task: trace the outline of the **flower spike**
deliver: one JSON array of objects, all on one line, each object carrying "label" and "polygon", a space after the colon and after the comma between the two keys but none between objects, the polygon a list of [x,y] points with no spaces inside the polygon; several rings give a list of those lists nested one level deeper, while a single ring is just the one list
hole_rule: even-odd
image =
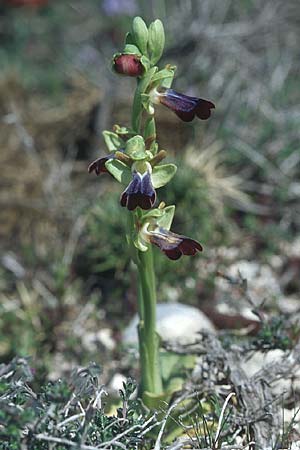
[{"label": "flower spike", "polygon": [[156,200],[156,193],[153,187],[149,170],[142,174],[134,170],[132,180],[126,189],[121,195],[121,199],[120,200],[121,206],[126,207],[131,211],[135,209],[138,205],[142,210],[148,210],[152,208]]},{"label": "flower spike", "polygon": [[158,91],[156,89],[150,93],[150,98],[153,103],[157,104],[161,104],[167,107],[173,111],[179,118],[186,122],[189,122],[193,120],[195,116],[196,116],[202,120],[207,120],[211,115],[211,109],[215,109],[215,105],[211,101],[205,100],[201,98],[189,96],[179,93],[172,89],[163,88]]}]

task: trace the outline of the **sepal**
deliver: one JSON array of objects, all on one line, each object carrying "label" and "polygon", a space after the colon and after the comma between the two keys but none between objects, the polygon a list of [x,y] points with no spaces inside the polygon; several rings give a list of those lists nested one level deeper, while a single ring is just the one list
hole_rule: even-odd
[{"label": "sepal", "polygon": [[[140,51],[138,47],[136,45],[132,44],[126,44],[122,53],[122,54],[131,55],[142,56]],[[120,56],[120,54],[116,54],[119,56]]]},{"label": "sepal", "polygon": [[143,160],[148,158],[148,156],[145,150],[145,143],[143,137],[139,135],[136,135],[128,140],[125,147],[125,152],[132,160],[136,161]]},{"label": "sepal", "polygon": [[174,216],[175,212],[175,205],[171,205],[166,207],[162,210],[163,212],[163,214],[159,217],[157,219],[157,223],[159,226],[168,230],[170,230]]},{"label": "sepal", "polygon": [[145,23],[142,18],[137,16],[133,19],[132,28],[132,35],[134,39],[135,44],[137,45],[140,50],[142,54],[147,55],[148,35],[148,29]]},{"label": "sepal", "polygon": [[172,164],[165,164],[156,166],[153,167],[152,176],[152,182],[155,189],[161,187],[165,185],[172,179],[175,174],[177,170],[177,169],[176,165]]},{"label": "sepal", "polygon": [[149,29],[148,48],[149,46],[150,59],[152,64],[156,64],[162,56],[164,48],[165,42],[165,37],[164,28],[162,22],[158,19],[150,24]]},{"label": "sepal", "polygon": [[106,145],[109,151],[110,152],[114,152],[117,150],[121,149],[125,144],[123,140],[116,133],[109,131],[106,130],[102,132],[104,139]]},{"label": "sepal", "polygon": [[161,204],[159,207],[151,210],[143,214],[142,221],[144,222],[151,221],[151,218],[155,219],[155,221],[156,225],[164,228],[168,230],[170,230],[172,222],[174,217],[175,211],[175,205],[171,205],[166,207],[161,207]]},{"label": "sepal", "polygon": [[161,87],[170,88],[172,84],[174,78],[176,67],[176,66],[167,65],[165,68],[159,71],[154,74],[151,80],[151,83],[153,87]]},{"label": "sepal", "polygon": [[119,182],[127,186],[131,181],[132,177],[131,169],[126,165],[122,162],[116,159],[111,159],[111,160],[106,161],[105,166],[109,173]]}]

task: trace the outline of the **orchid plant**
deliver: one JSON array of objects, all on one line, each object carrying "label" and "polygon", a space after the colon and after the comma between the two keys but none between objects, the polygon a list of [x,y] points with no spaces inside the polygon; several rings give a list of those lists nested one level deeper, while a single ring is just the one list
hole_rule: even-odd
[{"label": "orchid plant", "polygon": [[182,94],[171,88],[176,68],[169,64],[160,69],[157,64],[163,54],[165,39],[163,24],[160,20],[156,20],[148,27],[140,17],[134,17],[131,31],[127,33],[123,51],[114,55],[112,65],[114,71],[119,74],[136,78],[137,82],[133,103],[131,126],[114,125],[113,131],[104,131],[103,135],[108,151],[107,155],[99,158],[90,164],[88,170],[98,175],[108,173],[124,186],[120,199],[120,205],[128,210],[128,222],[127,239],[131,249],[132,258],[137,267],[138,275],[138,306],[139,322],[138,329],[141,375],[140,390],[145,403],[151,405],[151,399],[164,396],[159,351],[160,339],[156,331],[156,286],[152,250],[152,245],[157,246],[170,260],[177,260],[183,255],[192,256],[202,251],[202,245],[194,239],[170,231],[175,209],[174,205],[167,206],[162,202],[156,206],[157,195],[156,190],[170,182],[178,168],[173,164],[160,164],[167,155],[165,150],[160,149],[157,140],[155,120],[155,107],[160,104],[170,109],[183,121],[190,122],[196,117],[204,121],[210,117],[214,104],[207,100]]}]

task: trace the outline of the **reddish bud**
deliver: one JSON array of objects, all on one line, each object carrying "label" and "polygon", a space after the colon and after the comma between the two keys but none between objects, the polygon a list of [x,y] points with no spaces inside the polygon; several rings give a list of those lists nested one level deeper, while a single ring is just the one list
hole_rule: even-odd
[{"label": "reddish bud", "polygon": [[122,55],[115,57],[113,66],[115,70],[117,73],[133,77],[137,77],[142,75],[144,71],[144,68],[140,61],[139,57],[137,55],[129,54],[122,54]]}]

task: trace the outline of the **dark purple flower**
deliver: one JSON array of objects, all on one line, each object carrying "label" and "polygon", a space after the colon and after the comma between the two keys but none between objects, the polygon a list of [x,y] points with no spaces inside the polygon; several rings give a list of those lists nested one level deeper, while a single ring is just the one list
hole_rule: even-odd
[{"label": "dark purple flower", "polygon": [[88,172],[91,173],[92,173],[94,170],[97,176],[101,174],[99,173],[108,173],[108,170],[106,169],[105,164],[108,160],[113,159],[115,159],[115,155],[116,154],[112,153],[105,156],[106,157],[101,157],[97,159],[90,164],[88,168]]},{"label": "dark purple flower", "polygon": [[209,118],[211,114],[211,109],[215,109],[215,105],[212,102],[196,97],[189,96],[179,93],[172,89],[163,89],[165,90],[156,91],[154,95],[152,93],[152,98],[154,103],[160,103],[172,110],[179,118],[186,122],[189,122],[193,120],[195,116],[203,120],[205,120]]},{"label": "dark purple flower", "polygon": [[144,72],[144,68],[138,56],[133,54],[123,54],[118,56],[117,55],[114,59],[113,66],[114,69],[117,73],[133,77],[137,77],[142,75]]},{"label": "dark purple flower", "polygon": [[156,199],[156,193],[153,187],[150,174],[148,171],[142,174],[134,170],[132,180],[126,189],[121,195],[121,199],[120,200],[121,206],[126,207],[130,210],[134,210],[138,206],[144,210],[152,209]]},{"label": "dark purple flower", "polygon": [[183,255],[195,255],[198,251],[202,251],[203,249],[200,243],[192,239],[185,236],[174,233],[163,228],[157,228],[156,230],[148,232],[148,240],[153,244],[159,247],[166,255],[170,259],[175,260],[179,259]]}]

